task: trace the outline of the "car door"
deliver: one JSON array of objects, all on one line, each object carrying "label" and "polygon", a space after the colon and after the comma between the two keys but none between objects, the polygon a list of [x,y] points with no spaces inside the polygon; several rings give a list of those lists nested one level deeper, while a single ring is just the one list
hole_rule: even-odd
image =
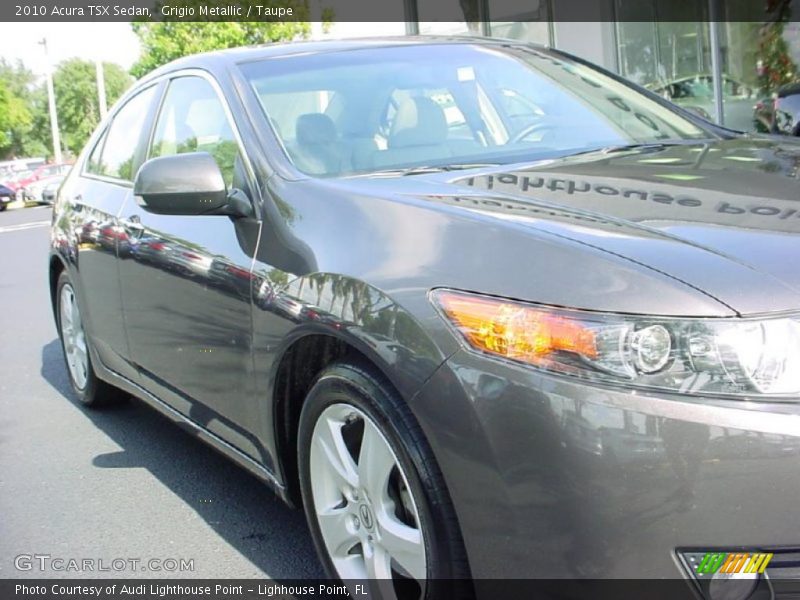
[{"label": "car door", "polygon": [[117,246],[126,243],[126,233],[119,225],[117,215],[131,194],[133,174],[143,155],[146,129],[157,93],[154,85],[136,93],[116,110],[81,166],[80,175],[70,178],[63,192],[67,209],[59,212],[61,218],[74,220],[72,227],[77,239],[77,259],[79,288],[87,329],[93,345],[104,365],[134,381],[137,373],[128,360],[129,354],[121,311],[118,265],[116,260]]},{"label": "car door", "polygon": [[[166,403],[251,456],[261,457],[254,437],[249,433],[252,387],[251,267],[260,224],[255,218],[204,215],[186,216],[147,213],[131,196],[122,211],[122,223],[132,241],[127,256],[120,256],[121,286],[129,345],[144,386]],[[154,125],[147,156],[151,158],[190,152],[209,152],[218,164],[229,190],[236,187],[251,199],[253,184],[227,103],[217,84],[207,75],[182,74],[169,80]]]}]

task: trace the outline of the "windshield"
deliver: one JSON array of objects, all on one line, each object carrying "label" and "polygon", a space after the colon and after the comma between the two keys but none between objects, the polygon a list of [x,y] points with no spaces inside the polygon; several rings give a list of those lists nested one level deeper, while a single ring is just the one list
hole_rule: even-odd
[{"label": "windshield", "polygon": [[425,166],[448,166],[521,162],[614,146],[675,142],[713,137],[711,133],[654,100],[600,72],[547,50],[517,45],[450,43],[414,44],[272,58],[239,65],[260,101],[268,120],[296,168],[316,176],[342,176]]}]

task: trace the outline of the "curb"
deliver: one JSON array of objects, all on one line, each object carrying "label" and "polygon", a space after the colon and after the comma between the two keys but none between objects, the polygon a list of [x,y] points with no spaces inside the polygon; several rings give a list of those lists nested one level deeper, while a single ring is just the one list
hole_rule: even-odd
[{"label": "curb", "polygon": [[31,207],[45,205],[38,202],[28,202],[21,200],[16,200],[6,205],[6,210],[13,210]]}]

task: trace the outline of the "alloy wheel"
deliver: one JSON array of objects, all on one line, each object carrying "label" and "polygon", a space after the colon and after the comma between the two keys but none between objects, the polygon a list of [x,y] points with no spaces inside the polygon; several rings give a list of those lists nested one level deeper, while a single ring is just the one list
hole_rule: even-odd
[{"label": "alloy wheel", "polygon": [[81,318],[74,291],[71,285],[67,283],[61,287],[59,306],[60,310],[60,324],[64,350],[69,371],[73,381],[77,388],[82,390],[86,387],[89,367],[86,340]]},{"label": "alloy wheel", "polygon": [[390,445],[374,421],[362,411],[349,404],[333,404],[324,409],[315,424],[310,445],[310,477],[315,514],[328,554],[339,577],[347,583],[366,578],[377,586],[380,598],[395,598],[407,595],[397,590],[410,591],[415,598],[423,595],[427,571],[424,535],[417,508],[407,477]]}]

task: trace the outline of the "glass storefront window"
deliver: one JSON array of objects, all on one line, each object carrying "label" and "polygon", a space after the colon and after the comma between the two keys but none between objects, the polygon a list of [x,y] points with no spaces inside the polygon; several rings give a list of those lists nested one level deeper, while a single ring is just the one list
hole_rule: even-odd
[{"label": "glass storefront window", "polygon": [[423,35],[480,35],[480,23],[454,22],[428,21],[420,21],[418,24],[419,33]]},{"label": "glass storefront window", "polygon": [[725,22],[719,24],[721,54],[722,56],[724,125],[734,129],[767,132],[772,131],[773,104],[775,96],[789,85],[798,81],[798,65],[800,61],[800,33],[796,23],[782,22],[777,19],[760,23],[754,22]]},{"label": "glass storefront window", "polygon": [[707,3],[682,4],[666,0],[616,0],[618,55],[619,71],[624,76],[669,100],[706,118],[713,120],[715,109],[713,75]]},{"label": "glass storefront window", "polygon": [[519,21],[499,22],[492,22],[490,27],[492,37],[504,38],[546,45],[551,44],[551,25],[546,20],[543,22],[530,21],[526,22]]},{"label": "glass storefront window", "polygon": [[[478,0],[438,0],[434,2],[428,2],[417,0],[416,5],[417,15],[419,20],[418,27],[419,34],[446,35],[482,35],[482,26]],[[464,18],[460,22],[448,21],[453,18]]]},{"label": "glass storefront window", "polygon": [[[443,0],[435,3],[416,0],[419,32],[424,34],[481,35],[487,33],[491,36],[565,47],[593,61],[614,68],[614,49],[616,53],[616,69],[621,75],[675,103],[712,121],[717,121],[716,89],[720,91],[721,123],[736,130],[800,134],[800,116],[782,112],[781,101],[788,112],[790,105],[800,105],[800,23],[788,2],[755,3],[738,0],[705,0],[695,3],[683,3],[672,0],[607,0],[613,11],[615,41],[603,40],[601,49],[593,48],[582,54],[569,39],[554,40],[554,0]],[[441,22],[445,16],[464,19],[458,22]],[[616,46],[609,55],[602,55],[610,42]]]},{"label": "glass storefront window", "polygon": [[709,26],[708,22],[620,22],[617,27],[618,37],[620,74],[669,100],[706,118],[713,119],[715,112],[714,91]]},{"label": "glass storefront window", "polygon": [[[712,65],[711,28],[708,3],[704,2],[693,5],[680,5],[667,0],[615,0],[617,23],[618,61],[621,74],[670,100],[711,120],[716,120],[715,84],[718,77],[722,106],[722,124],[733,129],[747,131],[772,131],[774,97],[787,84],[800,81],[798,70],[800,63],[800,29],[789,14],[746,15],[747,21],[736,21],[735,4],[721,2],[716,26],[720,72],[715,74]],[[764,17],[760,23],[754,18]],[[681,20],[667,21],[669,17]]]},{"label": "glass storefront window", "polygon": [[[521,4],[518,0],[440,0],[434,3],[417,0],[416,9],[419,20],[417,27],[420,34],[443,35],[482,35],[486,33],[494,37],[511,39],[548,45],[552,43],[552,25],[550,21],[552,14],[551,0],[527,0]],[[464,20],[456,22],[441,19],[461,16]],[[483,24],[484,19],[488,24]]]},{"label": "glass storefront window", "polygon": [[552,27],[550,21],[553,13],[551,4],[551,0],[526,0],[522,3],[518,0],[487,0],[486,4],[490,20],[490,36],[517,40],[547,45],[552,43]]}]

